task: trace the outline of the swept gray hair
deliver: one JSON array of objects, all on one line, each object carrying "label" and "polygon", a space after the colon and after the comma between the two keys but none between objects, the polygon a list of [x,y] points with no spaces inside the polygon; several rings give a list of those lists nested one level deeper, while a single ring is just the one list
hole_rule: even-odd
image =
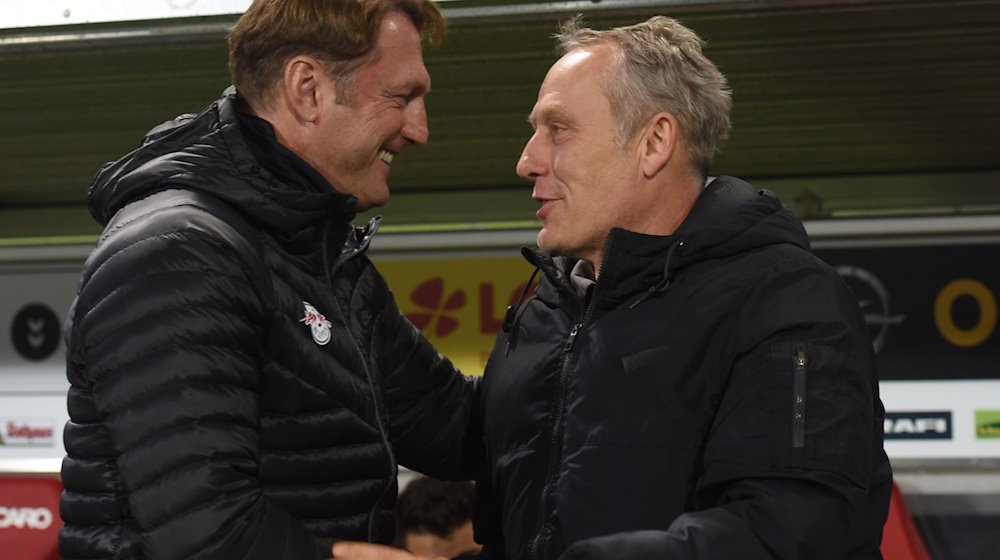
[{"label": "swept gray hair", "polygon": [[682,136],[699,171],[705,175],[716,151],[728,137],[730,126],[731,93],[726,78],[702,52],[704,41],[691,30],[672,18],[656,16],[638,24],[606,30],[596,30],[582,27],[582,18],[578,16],[563,23],[555,36],[561,53],[596,44],[610,44],[616,47],[613,66],[604,78],[603,88],[610,102],[612,113],[617,122],[618,142],[623,146],[632,138],[652,115],[662,111],[672,113],[679,122]]}]

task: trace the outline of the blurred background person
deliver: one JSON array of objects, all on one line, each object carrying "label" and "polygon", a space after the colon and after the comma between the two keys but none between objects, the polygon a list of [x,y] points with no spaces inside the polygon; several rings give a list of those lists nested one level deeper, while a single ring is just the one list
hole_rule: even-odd
[{"label": "blurred background person", "polygon": [[482,547],[473,539],[473,520],[475,496],[474,484],[469,481],[445,481],[427,477],[420,477],[410,482],[400,494],[395,510],[397,525],[397,546],[418,556],[454,558],[478,554]]}]

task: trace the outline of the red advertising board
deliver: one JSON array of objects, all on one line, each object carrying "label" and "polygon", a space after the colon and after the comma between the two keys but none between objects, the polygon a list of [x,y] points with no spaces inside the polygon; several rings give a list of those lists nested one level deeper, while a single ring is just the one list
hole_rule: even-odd
[{"label": "red advertising board", "polygon": [[59,514],[59,498],[63,487],[59,480],[48,476],[0,476],[0,557],[22,560],[58,560],[57,540],[59,529],[62,523]]}]

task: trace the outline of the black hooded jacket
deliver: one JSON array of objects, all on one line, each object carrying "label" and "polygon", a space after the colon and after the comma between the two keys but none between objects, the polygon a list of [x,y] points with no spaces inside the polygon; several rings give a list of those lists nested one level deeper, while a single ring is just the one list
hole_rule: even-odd
[{"label": "black hooded jacket", "polygon": [[708,186],[675,234],[659,238],[616,229],[609,235],[598,281],[583,298],[569,278],[572,262],[526,250],[526,257],[544,273],[537,294],[518,309],[493,350],[481,388],[487,468],[477,484],[481,496],[476,536],[486,544],[484,556],[517,559],[809,559],[880,558],[879,545],[891,488],[891,472],[882,444],[883,408],[879,399],[872,344],[856,299],[835,271],[810,254],[803,225],[772,195],[731,177],[718,177]]},{"label": "black hooded jacket", "polygon": [[140,148],[100,170],[90,191],[89,208],[106,229],[86,264],[67,326],[70,423],[66,426],[60,549],[65,558],[145,558],[308,559],[329,557],[332,539],[390,542],[393,535],[392,509],[396,493],[397,462],[438,477],[464,476],[460,459],[475,386],[440,356],[398,310],[386,284],[364,254],[379,222],[353,228],[354,198],[336,192],[301,160],[281,151],[267,125],[238,113],[235,92],[230,90],[208,109],[153,129]]}]

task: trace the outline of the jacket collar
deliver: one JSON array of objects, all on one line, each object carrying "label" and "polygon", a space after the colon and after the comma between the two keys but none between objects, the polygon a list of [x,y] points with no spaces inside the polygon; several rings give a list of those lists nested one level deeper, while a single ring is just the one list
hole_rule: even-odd
[{"label": "jacket collar", "polygon": [[[365,239],[365,231],[355,232],[350,223],[354,216],[354,198],[336,191],[302,160],[276,142],[273,130],[266,122],[240,116],[238,95],[231,86],[220,98],[199,114],[184,115],[152,129],[140,147],[117,161],[107,164],[97,174],[90,189],[88,205],[95,218],[104,226],[124,205],[166,189],[179,188],[204,192],[222,200],[244,213],[249,221],[271,234],[286,251],[304,261],[310,269],[317,270],[323,265],[323,247],[338,248],[348,238]],[[273,150],[273,157],[258,157]]]},{"label": "jacket collar", "polygon": [[[624,303],[634,305],[655,293],[668,289],[671,278],[688,266],[707,259],[720,258],[755,248],[778,243],[789,243],[808,249],[808,238],[799,220],[769,191],[756,189],[744,181],[732,177],[720,176],[706,187],[679,228],[671,235],[663,236],[647,235],[619,228],[612,229],[607,238],[600,277],[595,291],[596,307],[615,307]],[[575,261],[561,257],[552,257],[540,251],[524,250],[525,257],[534,265],[542,270],[554,290],[539,289],[539,298],[578,298],[570,285],[569,275]]]}]

